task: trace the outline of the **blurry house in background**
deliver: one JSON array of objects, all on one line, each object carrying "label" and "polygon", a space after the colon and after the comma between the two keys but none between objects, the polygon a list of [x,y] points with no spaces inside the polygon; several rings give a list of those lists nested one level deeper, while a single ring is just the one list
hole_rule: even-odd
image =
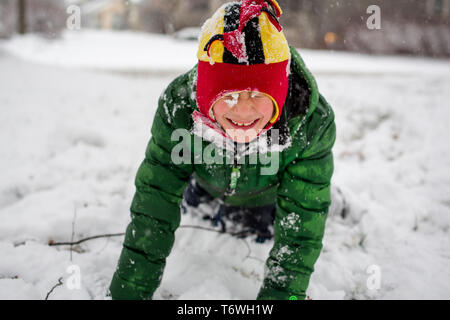
[{"label": "blurry house in background", "polygon": [[82,16],[81,23],[82,21],[82,27],[89,28],[96,28],[109,30],[113,30],[136,29],[138,25],[138,12],[137,1],[123,0],[82,0],[74,1],[68,0],[71,4],[75,4],[80,7]]},{"label": "blurry house in background", "polygon": [[207,0],[104,0],[65,0],[72,4],[76,4],[80,6],[82,14],[82,23],[83,27],[117,30],[129,29],[149,32],[170,34],[185,27],[200,24],[202,20],[207,17],[211,3]]},{"label": "blurry house in background", "polygon": [[211,12],[211,8],[217,8],[225,1],[205,0],[142,0],[139,4],[139,24],[141,30],[152,32],[172,33],[187,27],[199,27],[208,16]]}]

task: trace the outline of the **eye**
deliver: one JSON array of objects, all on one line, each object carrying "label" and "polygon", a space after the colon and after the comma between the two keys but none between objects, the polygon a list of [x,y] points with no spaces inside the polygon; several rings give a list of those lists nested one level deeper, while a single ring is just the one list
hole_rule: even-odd
[{"label": "eye", "polygon": [[225,95],[224,98],[228,100],[238,100],[239,98],[239,93],[233,93],[231,94]]}]

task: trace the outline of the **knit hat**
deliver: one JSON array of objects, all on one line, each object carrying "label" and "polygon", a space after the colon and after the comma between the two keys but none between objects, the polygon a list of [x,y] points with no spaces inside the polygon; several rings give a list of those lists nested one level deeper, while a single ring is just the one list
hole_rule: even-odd
[{"label": "knit hat", "polygon": [[275,107],[275,114],[263,131],[267,131],[280,117],[288,91],[288,83],[290,59],[290,52],[288,44],[278,20],[283,12],[275,0],[242,0],[238,2],[227,3],[220,7],[211,18],[206,21],[202,28],[197,56],[198,60],[197,79],[197,104],[201,114],[193,114],[194,120],[207,117],[210,121],[214,121],[211,107],[217,100],[232,92],[241,91],[256,91],[266,94],[271,97]]}]

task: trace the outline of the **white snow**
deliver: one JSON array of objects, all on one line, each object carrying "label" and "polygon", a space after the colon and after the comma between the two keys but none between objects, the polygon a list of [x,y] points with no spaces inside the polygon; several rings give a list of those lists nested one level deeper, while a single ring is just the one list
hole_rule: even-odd
[{"label": "white snow", "polygon": [[[114,31],[82,30],[63,33],[61,41],[53,41],[30,35],[16,37],[4,43],[2,47],[8,52],[31,61],[57,66],[105,70],[119,72],[140,74],[155,73],[179,73],[189,69],[197,62],[197,41],[180,41],[174,38],[161,35],[122,31]],[[318,51],[302,49],[300,51],[305,62],[309,69],[316,74],[369,74],[373,75],[386,74],[411,75],[419,73],[434,74],[450,74],[450,66],[444,61],[411,57],[373,56],[361,54],[328,51]]]},{"label": "white snow", "polygon": [[[62,40],[51,42],[32,36],[20,37],[0,43],[0,146],[0,164],[2,168],[0,183],[0,299],[44,299],[61,277],[64,285],[56,286],[48,299],[104,299],[121,250],[123,236],[93,240],[74,246],[71,254],[68,246],[49,247],[48,241],[70,241],[74,225],[74,240],[99,234],[124,232],[129,220],[129,207],[134,191],[134,177],[145,151],[158,98],[163,90],[178,73],[187,71],[195,62],[196,43],[178,43],[166,37],[122,32],[83,31],[65,34]],[[326,227],[323,249],[315,268],[307,294],[314,299],[450,299],[450,200],[449,195],[450,169],[449,131],[447,121],[450,117],[450,62],[416,58],[374,57],[345,53],[332,53],[301,50],[307,64],[317,77],[320,89],[336,113],[337,139],[334,151],[333,201]],[[263,280],[264,262],[273,243],[256,244],[251,236],[244,241],[226,235],[180,227],[155,299],[254,299]],[[210,225],[196,216],[183,215],[181,225]],[[80,267],[81,289],[70,289],[74,279],[72,264]],[[379,270],[380,286],[377,290],[368,285],[375,275],[370,270]],[[198,211],[211,214],[214,209],[202,204]],[[346,208],[347,216],[344,220],[338,215],[342,208]],[[98,69],[111,72],[98,72],[82,69]]]},{"label": "white snow", "polygon": [[228,98],[224,100],[227,105],[231,108],[232,108],[236,105],[237,105],[239,98],[240,93],[233,93],[230,95],[232,99],[230,99]]},{"label": "white snow", "polygon": [[76,68],[83,68],[101,70],[112,70],[118,72],[134,73],[159,72],[177,72],[195,64],[197,48],[194,41],[181,41],[177,39],[156,34],[149,35],[144,33],[122,31],[116,32],[89,30],[76,31],[63,33],[61,41],[53,41],[30,35],[14,38],[3,45],[4,50],[31,61],[52,65]]},{"label": "white snow", "polygon": [[299,224],[301,221],[300,216],[293,212],[289,214],[281,220],[280,224],[283,228],[287,230],[291,229],[295,231],[299,231]]}]

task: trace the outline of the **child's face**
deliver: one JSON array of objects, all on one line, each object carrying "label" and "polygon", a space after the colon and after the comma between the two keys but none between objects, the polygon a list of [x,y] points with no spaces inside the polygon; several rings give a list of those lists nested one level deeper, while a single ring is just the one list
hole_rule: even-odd
[{"label": "child's face", "polygon": [[213,108],[214,116],[216,120],[233,140],[239,143],[245,143],[254,140],[274,115],[274,107],[273,102],[269,96],[263,93],[246,91],[231,93],[223,97],[214,103]]}]

